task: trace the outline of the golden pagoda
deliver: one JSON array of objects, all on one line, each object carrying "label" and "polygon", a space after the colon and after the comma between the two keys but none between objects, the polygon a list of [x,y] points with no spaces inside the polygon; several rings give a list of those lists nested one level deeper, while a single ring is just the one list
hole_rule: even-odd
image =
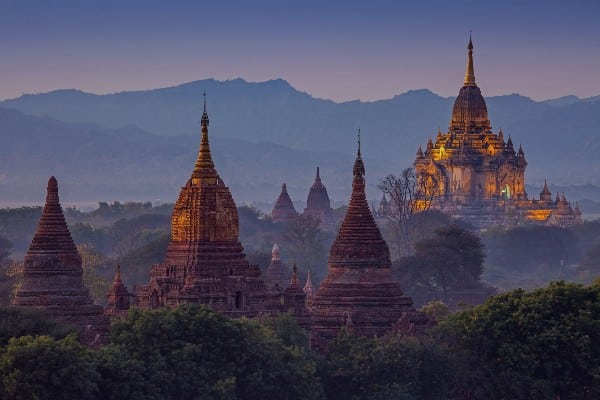
[{"label": "golden pagoda", "polygon": [[442,133],[439,129],[434,141],[430,137],[425,149],[418,148],[414,165],[416,173],[429,185],[428,191],[433,197],[431,206],[463,219],[480,228],[496,225],[501,225],[507,222],[507,215],[513,216],[511,223],[525,221],[553,224],[565,226],[582,221],[579,211],[562,204],[558,214],[558,202],[548,201],[548,189],[546,184],[539,201],[529,200],[525,188],[525,171],[528,163],[521,145],[516,152],[510,135],[506,141],[502,129],[494,134],[488,115],[487,105],[475,80],[473,53],[473,42],[469,37],[467,62],[464,82],[454,103],[447,133]]}]

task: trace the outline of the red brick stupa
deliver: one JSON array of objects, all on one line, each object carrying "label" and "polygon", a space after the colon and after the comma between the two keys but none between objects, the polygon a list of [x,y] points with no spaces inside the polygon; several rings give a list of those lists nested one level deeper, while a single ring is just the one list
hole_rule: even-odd
[{"label": "red brick stupa", "polygon": [[288,274],[281,260],[281,254],[279,246],[275,243],[272,249],[272,257],[271,262],[266,272],[266,281],[269,289],[277,292],[281,292],[285,290],[288,284]]},{"label": "red brick stupa", "polygon": [[352,193],[348,209],[338,234],[330,250],[328,265],[328,273],[311,300],[310,307],[313,324],[311,339],[313,347],[317,349],[325,349],[327,343],[336,337],[343,325],[359,335],[370,337],[383,335],[391,331],[398,320],[408,313],[412,315],[414,311],[411,298],[403,295],[399,284],[392,277],[389,250],[374,220],[365,196],[365,169],[361,156],[359,139],[358,153],[353,169]]},{"label": "red brick stupa", "polygon": [[294,207],[293,203],[287,191],[287,186],[283,182],[281,192],[276,201],[271,213],[273,221],[277,223],[285,223],[289,222],[298,216],[298,214]]},{"label": "red brick stupa", "polygon": [[307,206],[303,213],[319,220],[321,228],[327,230],[331,230],[335,229],[334,222],[333,210],[330,205],[330,200],[326,189],[321,180],[319,167],[317,166],[315,181],[311,187],[307,199]]},{"label": "red brick stupa", "polygon": [[123,282],[121,276],[121,268],[118,263],[116,274],[112,284],[107,293],[107,306],[104,312],[109,315],[125,315],[130,306],[131,300],[131,296]]},{"label": "red brick stupa", "polygon": [[239,220],[236,206],[229,189],[218,175],[210,153],[208,133],[209,120],[205,103],[201,123],[202,131],[200,149],[191,177],[181,191],[173,212],[171,224],[171,238],[164,262],[152,267],[149,285],[136,288],[137,306],[154,308],[164,306],[175,306],[186,303],[197,303],[210,305],[213,309],[234,317],[246,315],[252,316],[263,310],[266,287],[262,280],[259,266],[249,264],[238,239],[239,231]]},{"label": "red brick stupa", "polygon": [[103,315],[103,307],[94,305],[83,282],[82,260],[73,241],[65,220],[62,208],[59,201],[57,180],[52,176],[48,181],[46,202],[36,231],[24,260],[24,275],[22,283],[13,300],[14,306],[41,310],[51,317],[73,326],[80,332],[80,340],[89,345],[98,345],[109,335],[109,318]]}]

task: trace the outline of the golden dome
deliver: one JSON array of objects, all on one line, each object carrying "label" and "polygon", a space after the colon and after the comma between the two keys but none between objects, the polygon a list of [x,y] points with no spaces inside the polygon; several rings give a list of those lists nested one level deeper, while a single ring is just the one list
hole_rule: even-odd
[{"label": "golden dome", "polygon": [[473,45],[470,37],[468,48],[468,57],[464,85],[460,90],[459,94],[454,103],[451,124],[453,127],[476,126],[484,125],[485,127],[489,126],[489,118],[486,104],[480,90],[475,83],[475,77],[473,63]]}]

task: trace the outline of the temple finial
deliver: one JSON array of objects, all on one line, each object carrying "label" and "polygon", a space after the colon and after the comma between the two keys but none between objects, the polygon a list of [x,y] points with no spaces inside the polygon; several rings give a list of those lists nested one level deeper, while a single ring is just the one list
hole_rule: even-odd
[{"label": "temple finial", "polygon": [[364,176],[365,174],[365,169],[364,164],[362,160],[361,153],[361,132],[359,127],[357,136],[358,138],[358,147],[357,156],[354,164],[353,171],[354,176]]},{"label": "temple finial", "polygon": [[464,82],[464,86],[476,86],[475,79],[473,61],[473,49],[474,47],[472,41],[471,34],[470,32],[468,47],[467,45],[468,51],[468,57],[465,76]]},{"label": "temple finial", "polygon": [[202,181],[213,183],[215,183],[218,176],[215,169],[214,163],[211,156],[209,142],[208,134],[209,118],[206,109],[206,92],[203,93],[204,103],[204,107],[201,122],[201,139],[200,148],[192,176],[192,184],[198,184]]},{"label": "temple finial", "polygon": [[314,179],[319,180],[320,180],[320,169],[318,165],[317,167],[316,174],[316,178]]},{"label": "temple finial", "polygon": [[201,125],[203,129],[209,126],[209,120],[207,112],[207,106],[206,91],[204,91],[203,94],[203,112],[201,121]]}]

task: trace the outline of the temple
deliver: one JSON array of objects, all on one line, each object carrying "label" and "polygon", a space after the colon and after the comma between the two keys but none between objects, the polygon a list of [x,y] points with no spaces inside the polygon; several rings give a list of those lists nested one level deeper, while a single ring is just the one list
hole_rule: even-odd
[{"label": "temple", "polygon": [[103,308],[93,303],[83,282],[82,260],[68,229],[59,199],[57,180],[52,176],[48,181],[46,201],[37,229],[24,260],[23,277],[22,283],[15,295],[12,304],[17,307],[41,310],[50,317],[75,327],[79,333],[81,342],[93,346],[99,345],[108,337],[110,326],[108,317],[103,314]]},{"label": "temple", "polygon": [[320,227],[324,230],[330,231],[335,229],[335,226],[333,210],[330,205],[330,200],[326,189],[321,180],[319,167],[317,165],[315,180],[309,191],[307,199],[307,206],[304,211],[304,214],[320,220]]},{"label": "temple", "polygon": [[285,290],[288,284],[288,274],[281,260],[281,254],[279,246],[275,243],[272,249],[272,257],[271,262],[266,272],[266,282],[270,290],[281,291]]},{"label": "temple", "polygon": [[105,309],[105,313],[112,316],[125,315],[132,302],[132,296],[123,282],[121,276],[121,268],[119,264],[117,264],[116,274],[112,284],[107,293],[107,305]]},{"label": "temple", "polygon": [[405,331],[415,331],[428,324],[429,320],[423,315],[415,311],[410,297],[404,296],[399,284],[392,276],[389,250],[375,222],[366,199],[365,190],[365,167],[361,156],[359,139],[358,151],[353,170],[352,193],[347,211],[336,238],[330,250],[327,275],[310,301],[310,307],[313,325],[311,335],[312,346],[317,349],[322,349],[337,336],[341,328],[345,326],[356,334],[368,337],[381,336],[391,331],[402,320]]},{"label": "temple", "polygon": [[[414,164],[417,175],[421,177],[423,201],[431,200],[431,207],[439,209],[455,217],[463,219],[480,228],[492,226],[525,222],[542,223],[565,226],[581,222],[581,213],[578,208],[548,198],[548,187],[544,187],[539,200],[529,200],[525,188],[525,170],[528,165],[521,145],[516,152],[510,135],[506,141],[503,132],[493,133],[485,101],[475,81],[472,40],[469,39],[466,71],[463,85],[454,103],[448,130],[445,134],[438,130],[435,141],[430,138],[424,151],[419,146]],[[380,209],[388,207],[382,202]]]},{"label": "temple", "polygon": [[274,222],[279,223],[286,223],[291,221],[298,216],[298,214],[294,207],[293,203],[287,191],[287,186],[283,182],[281,192],[273,207],[271,215]]},{"label": "temple", "polygon": [[254,316],[269,309],[269,299],[266,286],[258,266],[249,264],[239,241],[239,221],[236,205],[228,188],[217,173],[211,156],[208,132],[209,122],[205,98],[201,124],[201,140],[199,154],[190,178],[182,189],[174,208],[171,223],[171,237],[163,263],[153,266],[150,275],[150,283],[135,288],[136,306],[143,308],[152,308],[190,303],[206,304],[214,309],[232,317],[247,316]]}]

